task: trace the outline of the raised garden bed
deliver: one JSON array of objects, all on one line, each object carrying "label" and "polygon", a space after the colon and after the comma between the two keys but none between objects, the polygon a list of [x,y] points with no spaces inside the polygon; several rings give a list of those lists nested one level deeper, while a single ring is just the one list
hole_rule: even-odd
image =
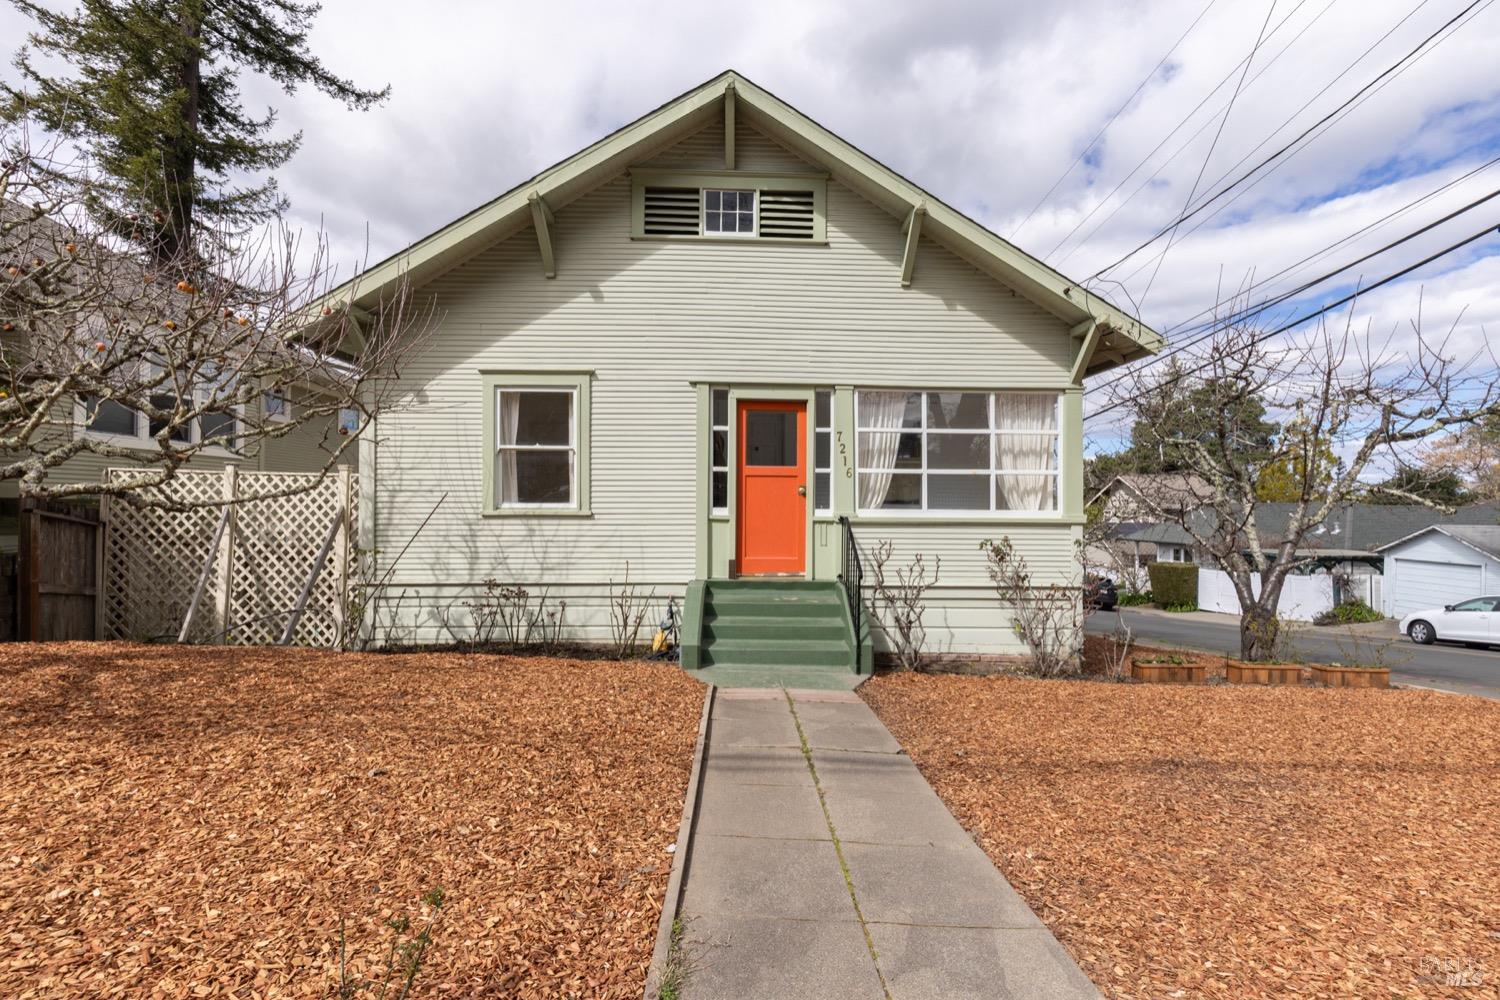
[{"label": "raised garden bed", "polygon": [[352,975],[362,978],[384,970],[394,933],[386,921],[409,915],[411,938],[435,913],[422,897],[438,886],[445,895],[412,997],[580,997],[639,1000],[656,935],[705,689],[673,664],[445,654],[344,654],[297,649],[181,647],[82,643],[0,647],[0,941],[0,997],[337,997],[341,927]]},{"label": "raised garden bed", "polygon": [[1290,685],[1301,684],[1302,668],[1297,664],[1275,663],[1248,663],[1240,661],[1228,660],[1225,666],[1225,677],[1228,682],[1234,684],[1267,685]]},{"label": "raised garden bed", "polygon": [[1390,688],[1390,668],[1347,666],[1332,664],[1318,664],[1310,667],[1313,684],[1331,687],[1381,688]]},{"label": "raised garden bed", "polygon": [[1185,654],[1178,655],[1174,654],[1163,655],[1135,656],[1131,661],[1132,676],[1135,680],[1147,683],[1175,683],[1200,684],[1205,681],[1211,660],[1207,658]]}]

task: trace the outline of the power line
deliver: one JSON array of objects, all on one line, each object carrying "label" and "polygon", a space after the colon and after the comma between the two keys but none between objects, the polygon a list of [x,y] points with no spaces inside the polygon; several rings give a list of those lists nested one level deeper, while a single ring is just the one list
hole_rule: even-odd
[{"label": "power line", "polygon": [[1425,49],[1429,43],[1482,3],[1488,3],[1494,0],[1472,0],[1469,5],[1435,31],[1426,37],[1414,48],[1380,73],[1334,109],[1277,151],[1261,161],[1234,181],[1203,201],[1115,262],[1099,270],[1087,280],[1091,280],[1116,267],[1184,222],[1200,213],[1205,208],[1242,184],[1262,168],[1276,160],[1319,127],[1327,123],[1336,115],[1347,108],[1368,91]]},{"label": "power line", "polygon": [[[1278,162],[1220,206],[1189,229],[1187,236],[1191,236],[1244,196],[1277,171],[1311,144],[1309,141]],[[1337,118],[1324,124],[1320,133],[1314,139],[1318,138],[1349,115],[1358,107],[1364,103],[1386,86],[1393,82],[1423,58],[1436,49],[1437,45],[1433,45],[1410,62],[1403,66],[1400,71],[1389,77],[1373,90],[1359,98],[1354,104],[1337,113]],[[1159,255],[1142,263],[1125,276],[1124,281],[1128,281],[1152,263]],[[1464,25],[1460,24],[1452,28],[1447,37],[1438,41],[1439,45]],[[1114,264],[1109,266],[1106,271],[1123,262],[1126,258],[1122,258]],[[1493,3],[1493,0],[1482,0],[1486,8]],[[1479,12],[1477,11],[1469,16],[1469,20],[1477,17]],[[1245,180],[1242,176],[1241,181]],[[1249,176],[1248,172],[1245,176]]]},{"label": "power line", "polygon": [[1085,158],[1119,117],[1134,101],[1191,32],[1192,32],[1218,0],[1211,0],[1146,76],[1136,87],[1124,103],[1114,112],[1064,172],[1041,197],[1024,218],[1011,232],[1010,237],[1012,241],[1048,199]]},{"label": "power line", "polygon": [[[1168,359],[1208,339],[1219,330],[1261,314],[1346,271],[1410,241],[1500,196],[1500,188],[1489,193],[1379,248],[1267,301],[1204,325],[1206,332],[1163,353],[1152,357],[1144,368]],[[1096,389],[1109,389],[1130,377],[1122,373]]]},{"label": "power line", "polygon": [[[1252,338],[1244,347],[1251,347],[1306,323],[1404,276],[1440,258],[1456,251],[1494,232],[1500,232],[1500,227],[1491,224],[1472,235],[1398,271],[1391,274],[1368,286],[1359,289],[1296,319]],[[1208,366],[1207,362],[1175,373],[1159,382],[1158,387],[1174,384]],[[1124,405],[1128,401],[1121,399],[1084,416],[1086,420],[1095,418]]]},{"label": "power line", "polygon": [[[1088,240],[1102,230],[1119,212],[1152,183],[1171,162],[1194,142],[1210,122],[1205,122],[1199,129],[1170,156],[1160,166],[1117,205],[1093,228],[1085,239],[1079,242],[1061,258],[1053,263],[1060,266],[1065,260],[1087,244]],[[1429,0],[1420,0],[1416,7],[1404,17],[1384,35],[1348,64],[1335,80],[1340,79],[1361,62],[1372,51],[1402,24],[1429,2]],[[1294,43],[1331,8],[1332,2],[1301,30],[1296,37],[1263,67],[1252,79],[1252,84],[1260,79],[1286,50]],[[1262,145],[1288,124],[1296,116],[1294,115],[1274,130],[1260,145]],[[1223,175],[1214,182],[1215,186],[1223,180]],[[1189,234],[1196,230],[1196,226]],[[1123,259],[1115,263],[1121,263]],[[1243,159],[1239,162],[1243,163]]]},{"label": "power line", "polygon": [[[1207,152],[1183,207],[1184,213],[1192,203],[1199,185],[1226,126],[1238,97],[1242,90],[1251,65],[1264,40],[1266,30],[1274,13],[1277,0],[1271,0],[1267,15],[1254,44],[1244,63],[1244,68]],[[1167,252],[1171,249],[1180,220],[1173,227],[1172,233],[1169,235],[1166,249],[1157,260],[1157,269],[1149,280],[1141,298],[1141,308],[1144,309],[1144,303]]]},{"label": "power line", "polygon": [[[1044,255],[1049,260],[1105,205],[1113,198],[1115,194],[1167,144],[1234,76],[1244,60],[1234,65],[1218,84],[1206,94],[1152,150],[1136,164],[1126,176],[1057,243]],[[1262,69],[1261,74],[1277,61],[1337,0],[1330,0],[1329,4],[1294,36]],[[1308,0],[1300,0],[1282,21],[1277,24],[1268,37],[1274,37],[1296,14]],[[1193,137],[1194,138],[1214,119],[1209,118]],[[1169,162],[1182,152],[1180,147],[1166,162]],[[1071,251],[1055,263],[1059,264],[1075,251]]]}]

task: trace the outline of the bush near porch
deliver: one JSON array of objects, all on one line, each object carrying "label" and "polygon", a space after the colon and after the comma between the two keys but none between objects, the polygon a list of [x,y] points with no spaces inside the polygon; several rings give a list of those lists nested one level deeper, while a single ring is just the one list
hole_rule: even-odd
[{"label": "bush near porch", "polygon": [[340,918],[346,921],[350,963],[358,975],[384,967],[392,933],[384,921],[406,913],[423,926],[422,894],[439,885],[447,896],[413,996],[639,997],[650,959],[705,689],[671,664],[579,662],[475,655],[357,655],[297,649],[63,644],[0,648],[0,997],[331,996],[337,980]]},{"label": "bush near porch", "polygon": [[1107,995],[1115,998],[1490,995],[1500,968],[1500,703],[1424,691],[1163,686],[909,675],[878,676],[861,691],[965,827]]}]

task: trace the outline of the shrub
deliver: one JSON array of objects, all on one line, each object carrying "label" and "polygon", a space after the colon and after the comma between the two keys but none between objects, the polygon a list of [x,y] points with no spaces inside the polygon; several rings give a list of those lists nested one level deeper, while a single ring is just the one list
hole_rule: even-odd
[{"label": "shrub", "polygon": [[1163,605],[1161,610],[1174,613],[1196,612],[1198,608],[1195,602],[1187,602],[1185,603],[1175,603]]},{"label": "shrub", "polygon": [[1360,600],[1356,599],[1338,605],[1320,613],[1312,619],[1314,625],[1348,624],[1379,621],[1383,619],[1383,615]]},{"label": "shrub", "polygon": [[1148,568],[1155,603],[1162,606],[1196,605],[1198,593],[1198,566],[1191,564],[1154,562]]},{"label": "shrub", "polygon": [[1139,606],[1151,604],[1154,600],[1152,592],[1148,590],[1144,592],[1130,591],[1121,591],[1117,598],[1117,606],[1122,607]]},{"label": "shrub", "polygon": [[1033,582],[1027,563],[1006,536],[998,542],[987,539],[979,544],[985,554],[989,576],[1003,605],[1010,609],[1013,628],[1032,653],[1034,671],[1044,678],[1077,673],[1083,637],[1082,630],[1084,613],[1082,597],[1078,587],[1059,584],[1042,584]]},{"label": "shrub", "polygon": [[906,567],[894,566],[889,574],[887,568],[895,549],[889,540],[883,540],[874,548],[872,561],[873,581],[872,609],[893,647],[901,670],[917,670],[921,666],[926,635],[923,620],[926,609],[926,592],[938,583],[941,559],[935,558],[930,577],[922,555],[917,553]]}]

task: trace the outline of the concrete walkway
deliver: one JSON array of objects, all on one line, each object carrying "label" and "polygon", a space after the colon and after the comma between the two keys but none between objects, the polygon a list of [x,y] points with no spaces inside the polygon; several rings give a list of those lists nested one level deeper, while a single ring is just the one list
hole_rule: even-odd
[{"label": "concrete walkway", "polygon": [[688,1000],[944,1000],[948,998],[1097,998],[1099,993],[951,815],[875,715],[852,692],[720,689],[711,715],[701,794],[688,856],[681,910],[687,978],[681,995]]}]

